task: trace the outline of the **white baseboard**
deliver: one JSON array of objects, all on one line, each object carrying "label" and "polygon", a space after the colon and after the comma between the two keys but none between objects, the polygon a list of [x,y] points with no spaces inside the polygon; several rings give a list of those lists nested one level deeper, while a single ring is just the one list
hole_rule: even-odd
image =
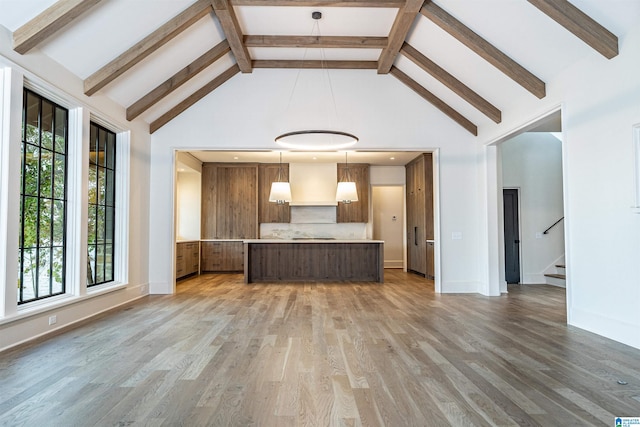
[{"label": "white baseboard", "polygon": [[173,287],[170,283],[162,282],[156,282],[154,283],[149,283],[149,294],[173,294]]},{"label": "white baseboard", "polygon": [[529,285],[534,284],[546,284],[546,280],[544,274],[524,274],[522,282],[520,283]]},{"label": "white baseboard", "polygon": [[571,325],[622,343],[636,348],[640,350],[640,334],[637,333],[640,325],[624,322],[598,314],[574,308],[570,310],[569,317]]},{"label": "white baseboard", "polygon": [[478,282],[445,282],[443,281],[441,285],[441,293],[479,293],[479,286]]}]

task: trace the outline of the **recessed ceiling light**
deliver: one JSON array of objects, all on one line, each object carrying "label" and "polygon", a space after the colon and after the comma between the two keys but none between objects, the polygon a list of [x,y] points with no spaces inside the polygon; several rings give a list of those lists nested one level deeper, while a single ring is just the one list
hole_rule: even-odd
[{"label": "recessed ceiling light", "polygon": [[395,157],[390,157],[390,160],[395,160]]},{"label": "recessed ceiling light", "polygon": [[234,160],[238,160],[240,158],[238,156],[234,156],[233,158]]},{"label": "recessed ceiling light", "polygon": [[183,172],[186,170],[183,168],[178,168],[178,170],[177,168],[178,172]]}]

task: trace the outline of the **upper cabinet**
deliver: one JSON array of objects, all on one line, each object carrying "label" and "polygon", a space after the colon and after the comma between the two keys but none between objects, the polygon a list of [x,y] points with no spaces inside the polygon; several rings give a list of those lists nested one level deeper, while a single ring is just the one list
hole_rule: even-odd
[{"label": "upper cabinet", "polygon": [[[278,181],[278,175],[280,168],[280,164],[260,164],[258,170],[259,174],[258,179],[259,184],[258,211],[258,223],[286,223],[290,222],[290,208],[289,203],[279,204],[273,202],[269,202],[269,198],[272,182]],[[289,164],[281,164],[281,170],[280,181],[289,181]]]},{"label": "upper cabinet", "polygon": [[[337,223],[367,223],[369,216],[369,188],[370,184],[369,175],[369,164],[354,164],[348,163],[348,174],[351,180],[355,182],[358,195],[358,201],[346,204],[339,201],[337,208]],[[342,180],[345,175],[347,165],[343,163],[337,163],[337,173],[338,181]]]},{"label": "upper cabinet", "polygon": [[204,163],[202,169],[202,239],[250,239],[258,237],[258,165],[243,163]]}]

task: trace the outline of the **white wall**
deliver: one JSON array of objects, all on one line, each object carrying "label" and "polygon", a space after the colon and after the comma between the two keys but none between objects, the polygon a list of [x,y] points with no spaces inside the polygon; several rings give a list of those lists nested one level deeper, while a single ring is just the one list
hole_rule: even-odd
[{"label": "white wall", "polygon": [[[502,142],[506,136],[562,105],[564,197],[567,280],[567,313],[568,323],[622,342],[640,349],[640,262],[640,217],[631,206],[635,205],[634,174],[633,126],[640,123],[640,81],[636,75],[640,65],[640,27],[636,27],[623,34],[618,34],[620,55],[608,61],[595,52],[563,71],[559,78],[547,83],[548,96],[540,102],[519,104],[509,115],[503,116],[503,125],[495,129],[481,130],[481,143],[487,144],[485,151],[491,154],[491,144]],[[489,233],[487,251],[491,254],[498,253],[500,240],[497,231]],[[485,189],[488,200],[495,200],[498,186],[488,180]],[[497,206],[491,203],[487,206],[488,218],[497,216]],[[486,162],[485,176],[490,176],[493,167],[490,154]]]},{"label": "white wall", "polygon": [[[390,75],[378,75],[373,70],[332,70],[332,81],[339,113],[344,110],[344,129],[361,137],[357,149],[384,149],[419,151],[431,151],[440,148],[439,157],[440,164],[439,183],[442,191],[441,216],[443,260],[441,270],[443,292],[477,292],[480,287],[478,271],[482,259],[480,251],[481,221],[467,212],[479,211],[477,177],[481,172],[477,159],[483,148],[474,143],[474,137],[429,104]],[[173,149],[278,149],[272,139],[277,135],[290,129],[289,117],[285,114],[287,98],[282,96],[282,88],[289,88],[296,76],[296,70],[273,70],[255,69],[251,75],[237,75],[152,135],[151,153],[151,205],[150,226],[154,231],[150,237],[150,279],[152,293],[174,293],[174,275],[172,258],[173,202],[170,189],[173,185]],[[463,232],[463,240],[450,240],[452,231]],[[294,114],[304,118],[304,113],[297,110]],[[431,126],[432,121],[438,121],[442,126]]]},{"label": "white wall", "polygon": [[177,218],[176,237],[177,240],[199,240],[201,236],[201,174],[193,171],[186,172],[177,172],[176,196],[177,200],[176,205],[176,214]]},{"label": "white wall", "polygon": [[521,284],[536,284],[545,283],[544,273],[564,254],[564,222],[557,225],[546,234],[541,234],[544,230],[563,216],[562,145],[558,139],[549,133],[539,132],[528,132],[517,136],[500,145],[502,162],[503,188],[517,188],[519,192],[521,271]]},{"label": "white wall", "polygon": [[[10,49],[12,42],[11,33],[0,25],[0,67],[7,67],[7,75],[11,74],[18,79],[23,76],[43,91],[45,96],[49,95],[62,98],[81,109],[84,118],[90,113],[97,118],[110,123],[121,130],[130,132],[130,159],[128,172],[130,179],[128,206],[128,230],[125,234],[128,246],[124,248],[128,256],[128,271],[124,272],[127,282],[116,290],[106,293],[82,293],[78,296],[67,299],[65,303],[33,310],[9,313],[0,319],[0,350],[68,326],[78,321],[134,300],[147,293],[149,264],[148,259],[149,229],[148,225],[149,209],[149,141],[148,126],[140,121],[126,122],[124,108],[99,94],[87,98],[83,93],[83,82],[58,64],[44,56],[36,49],[25,55],[18,55]],[[2,289],[8,286],[15,287],[15,273],[2,272]],[[19,168],[11,171],[2,169],[12,175],[6,177],[11,182],[19,181]],[[14,102],[11,108],[20,123],[20,104]],[[17,100],[21,99],[22,80],[12,90],[17,92]],[[57,324],[49,326],[48,317],[54,313],[57,317]],[[10,142],[19,146],[19,134],[15,133]],[[78,283],[67,283],[69,289],[77,289]],[[17,236],[10,239],[17,243]],[[5,223],[5,227],[16,227]],[[5,128],[0,133],[4,135]]]},{"label": "white wall", "polygon": [[637,72],[640,68],[640,27],[636,26],[633,32],[620,39],[621,55],[611,61],[586,61],[578,64],[564,73],[561,83],[567,88],[566,107],[563,112],[566,164],[566,212],[571,218],[566,224],[569,246],[567,257],[568,286],[569,290],[568,313],[570,323],[640,348],[640,233],[640,216],[629,208],[634,205],[634,176],[632,126],[640,122],[640,80]]}]

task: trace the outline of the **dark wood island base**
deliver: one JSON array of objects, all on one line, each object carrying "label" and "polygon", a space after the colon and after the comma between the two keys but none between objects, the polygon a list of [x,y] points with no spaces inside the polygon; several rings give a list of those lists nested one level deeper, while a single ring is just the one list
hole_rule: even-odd
[{"label": "dark wood island base", "polygon": [[375,240],[287,240],[256,239],[244,241],[244,263],[245,283],[263,282],[330,281],[369,281],[382,283],[384,279],[384,262],[383,241]]}]

